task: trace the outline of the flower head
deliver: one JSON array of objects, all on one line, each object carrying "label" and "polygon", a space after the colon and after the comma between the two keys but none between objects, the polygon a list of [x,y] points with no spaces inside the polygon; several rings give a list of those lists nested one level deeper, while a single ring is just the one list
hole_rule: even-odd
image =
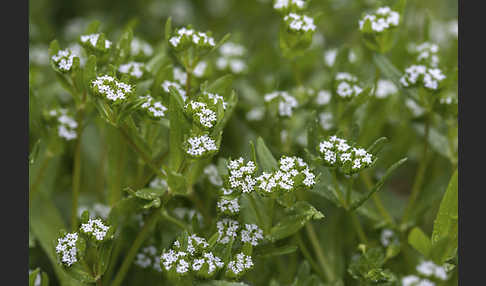
[{"label": "flower head", "polygon": [[170,87],[176,88],[175,89],[180,96],[182,97],[183,101],[186,101],[187,97],[186,96],[186,92],[178,82],[165,80],[162,84],[162,87],[165,92],[168,93],[170,92]]},{"label": "flower head", "polygon": [[274,3],[273,8],[278,11],[282,12],[295,11],[303,10],[306,6],[306,2],[303,0],[275,0]]},{"label": "flower head", "polygon": [[167,107],[164,106],[161,101],[156,101],[152,96],[148,94],[148,95],[142,97],[140,97],[146,101],[141,105],[141,108],[145,110],[150,117],[154,119],[159,119],[164,116],[165,116],[165,112],[167,111]]},{"label": "flower head", "polygon": [[112,42],[106,39],[105,40],[104,34],[98,33],[93,33],[95,34],[81,35],[80,38],[81,44],[85,47],[91,50],[99,51],[104,52],[108,50],[112,45]]},{"label": "flower head", "polygon": [[162,271],[160,264],[160,257],[161,256],[157,255],[157,250],[155,246],[151,245],[143,248],[140,251],[136,256],[134,263],[140,267],[142,268],[146,268],[151,267],[157,271],[160,272]]},{"label": "flower head", "polygon": [[56,54],[51,57],[51,59],[57,69],[62,72],[66,72],[70,71],[73,66],[75,58],[79,59],[71,50],[67,49],[63,50],[59,50]]},{"label": "flower head", "polygon": [[418,272],[423,275],[429,277],[434,277],[444,281],[448,279],[448,276],[446,271],[444,267],[442,266],[436,265],[434,262],[430,261],[422,261],[416,268],[417,272]]},{"label": "flower head", "polygon": [[376,91],[375,95],[376,95],[377,98],[385,98],[389,96],[398,92],[398,90],[397,86],[392,82],[393,81],[380,79],[377,84]]},{"label": "flower head", "polygon": [[359,22],[359,28],[361,32],[368,33],[381,33],[390,29],[398,26],[400,18],[400,14],[397,12],[390,9],[388,6],[378,8],[375,12],[370,14],[366,14]]},{"label": "flower head", "polygon": [[153,48],[146,42],[138,38],[134,37],[131,42],[130,45],[130,52],[133,57],[150,57],[153,53]]},{"label": "flower head", "polygon": [[418,85],[423,85],[423,87],[429,90],[435,90],[439,89],[440,84],[446,77],[439,68],[430,68],[426,66],[422,65],[412,65],[405,69],[405,73],[400,79],[401,84],[405,87],[408,87]]},{"label": "flower head", "polygon": [[253,224],[245,224],[245,228],[241,231],[241,241],[244,243],[248,243],[252,245],[253,246],[257,246],[259,240],[263,240],[263,232],[257,225]]},{"label": "flower head", "polygon": [[243,252],[236,254],[236,259],[230,261],[227,266],[227,270],[226,275],[231,278],[234,278],[239,277],[245,273],[252,268],[254,264],[253,263],[251,256],[247,255],[246,256]]},{"label": "flower head", "polygon": [[217,242],[222,243],[220,244],[225,244],[229,243],[231,239],[233,239],[237,237],[237,232],[239,228],[239,224],[238,221],[232,219],[226,218],[224,218],[219,221],[216,224],[218,232],[218,237]]},{"label": "flower head", "polygon": [[53,109],[48,112],[48,117],[55,118],[57,122],[57,126],[58,136],[68,141],[72,140],[77,138],[77,130],[78,124],[73,117],[69,115],[68,110],[63,108],[59,109]]},{"label": "flower head", "polygon": [[108,231],[110,230],[110,226],[104,224],[102,220],[101,219],[97,219],[89,218],[89,220],[85,223],[81,224],[80,231],[84,234],[91,238],[95,239],[97,241],[102,241],[106,239],[108,239],[111,237],[107,237]]},{"label": "flower head", "polygon": [[206,49],[214,47],[215,43],[214,38],[205,33],[194,30],[186,27],[181,28],[177,29],[173,36],[169,40],[170,45],[174,48],[181,50],[187,48],[191,46],[196,47],[202,49]]},{"label": "flower head", "polygon": [[78,261],[77,252],[78,233],[74,232],[75,233],[68,233],[61,237],[57,241],[58,243],[55,250],[59,257],[61,261],[61,263],[69,267],[70,266]]},{"label": "flower head", "polygon": [[240,157],[239,159],[231,160],[227,166],[229,173],[229,177],[227,178],[227,182],[231,190],[236,190],[243,193],[249,193],[253,191],[256,183],[254,176],[257,170],[255,162],[249,161],[245,164],[244,158]]},{"label": "flower head", "polygon": [[335,80],[335,84],[336,94],[340,97],[345,99],[349,99],[357,96],[361,94],[363,90],[357,83],[358,81],[357,77],[349,73],[343,72],[338,72],[336,75]]},{"label": "flower head", "polygon": [[434,68],[438,67],[439,61],[439,49],[438,45],[433,43],[428,42],[424,42],[420,44],[411,44],[408,48],[410,52],[416,55],[416,59],[419,64],[423,64]]},{"label": "flower head", "polygon": [[139,79],[143,76],[145,72],[145,68],[143,63],[137,62],[132,62],[134,61],[124,64],[120,65],[118,71],[123,74],[127,74],[134,78]]},{"label": "flower head", "polygon": [[194,157],[200,157],[211,154],[217,151],[218,150],[218,146],[216,144],[215,140],[210,137],[206,134],[202,134],[204,135],[189,137],[185,143],[186,147],[186,153]]},{"label": "flower head", "polygon": [[204,173],[208,178],[210,183],[215,186],[221,186],[223,185],[223,181],[220,175],[219,174],[217,167],[213,164],[208,164],[204,169]]},{"label": "flower head", "polygon": [[216,256],[211,252],[206,252],[202,254],[200,258],[195,258],[193,261],[192,266],[192,270],[194,271],[200,276],[208,278],[215,274],[217,270],[222,268],[224,267],[224,263],[220,258]]},{"label": "flower head", "polygon": [[352,174],[360,171],[365,168],[369,167],[372,163],[374,159],[372,154],[367,152],[365,149],[358,147],[354,147],[347,142],[347,140],[339,138],[335,136],[331,136],[326,140],[321,141],[318,147],[318,152],[320,153],[323,160],[328,166],[335,167],[339,167],[345,174]]},{"label": "flower head", "polygon": [[134,88],[129,84],[122,82],[111,76],[107,75],[102,75],[104,76],[99,76],[94,80],[91,83],[94,93],[116,103],[126,100],[128,96],[129,96],[134,92]]},{"label": "flower head", "polygon": [[293,112],[293,109],[297,107],[298,103],[296,99],[287,92],[285,91],[276,91],[265,95],[264,98],[265,102],[278,102],[278,114],[283,117],[288,117],[292,116]]},{"label": "flower head", "polygon": [[239,213],[240,207],[238,200],[238,198],[230,199],[220,198],[218,202],[217,203],[217,208],[220,213],[228,215],[235,215]]},{"label": "flower head", "polygon": [[290,31],[302,33],[309,32],[313,33],[315,31],[316,27],[313,18],[310,17],[305,15],[301,15],[294,13],[290,13],[284,17],[284,21]]}]

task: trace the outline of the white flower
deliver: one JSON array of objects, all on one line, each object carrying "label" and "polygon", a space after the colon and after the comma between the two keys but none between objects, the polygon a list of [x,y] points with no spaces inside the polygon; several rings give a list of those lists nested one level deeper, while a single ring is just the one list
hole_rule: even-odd
[{"label": "white flower", "polygon": [[239,212],[240,206],[238,200],[238,198],[231,199],[227,199],[221,198],[217,203],[217,207],[220,212],[230,214],[238,214]]},{"label": "white flower", "polygon": [[249,193],[253,191],[256,184],[256,180],[253,176],[256,171],[256,166],[254,161],[248,161],[245,165],[244,160],[241,156],[240,158],[230,161],[228,165],[229,174],[228,181],[231,189],[236,189],[244,193]]},{"label": "white flower", "polygon": [[357,77],[351,74],[344,72],[338,72],[336,75],[335,79],[336,83],[336,92],[340,97],[345,98],[349,98],[354,97],[360,95],[363,90],[362,89],[357,83],[358,80]]},{"label": "white flower", "polygon": [[389,96],[398,92],[398,88],[396,86],[392,81],[380,79],[377,84],[376,91],[375,95],[376,95],[377,98],[385,98]]},{"label": "white flower", "polygon": [[235,220],[234,220],[227,218],[223,218],[222,220],[218,221],[216,225],[218,230],[218,237],[217,242],[224,244],[226,244],[230,242],[231,238],[236,238],[238,229],[239,229],[239,223]]},{"label": "white flower", "polygon": [[129,63],[121,65],[120,66],[118,70],[120,73],[127,74],[134,77],[138,79],[142,77],[143,75],[143,69],[142,69],[144,64],[139,62],[129,62]]},{"label": "white flower", "polygon": [[207,62],[203,61],[201,61],[194,67],[193,74],[197,77],[201,77],[203,76],[208,65]]},{"label": "white flower", "polygon": [[78,233],[74,232],[75,233],[68,233],[64,236],[57,239],[58,243],[56,247],[56,252],[60,257],[61,262],[68,267],[78,261],[77,256],[77,249],[76,245],[78,238]]},{"label": "white flower", "polygon": [[232,272],[232,274],[237,276],[250,269],[253,267],[253,262],[251,256],[245,255],[245,254],[241,252],[236,255],[236,259],[229,262],[227,266],[227,272]]},{"label": "white flower", "polygon": [[337,49],[330,49],[324,53],[324,60],[326,64],[328,67],[332,67],[334,64],[337,54]]},{"label": "white flower", "polygon": [[68,113],[67,109],[62,109],[62,108],[58,110],[54,109],[49,111],[49,116],[56,117],[57,117],[58,129],[57,127],[58,132],[58,136],[65,139],[69,141],[74,139],[77,138],[77,134],[76,129],[78,126],[77,122],[72,117],[68,115]]},{"label": "white flower", "polygon": [[331,92],[327,90],[320,90],[317,95],[316,100],[315,100],[318,105],[325,105],[329,103],[331,99]]},{"label": "white flower", "polygon": [[401,281],[402,282],[402,286],[415,286],[420,280],[420,278],[414,275],[409,275],[404,277],[403,277]]},{"label": "white flower", "polygon": [[137,56],[141,54],[145,56],[150,56],[153,54],[153,50],[151,46],[146,42],[141,40],[141,39],[134,37],[131,42],[130,47],[130,52],[132,56]]},{"label": "white flower", "polygon": [[415,101],[409,98],[408,97],[405,101],[405,103],[406,107],[410,109],[412,111],[413,115],[417,117],[422,115],[425,111],[422,107],[418,105]]},{"label": "white flower", "polygon": [[173,70],[173,76],[174,80],[181,84],[181,85],[185,85],[187,80],[187,73],[180,68],[178,67],[174,67]]},{"label": "white flower", "polygon": [[174,87],[177,91],[180,96],[182,97],[183,101],[186,101],[187,97],[186,96],[186,92],[179,83],[175,82],[171,82],[171,81],[166,80],[162,83],[162,87],[165,92],[167,93],[171,92],[169,90],[170,87]]},{"label": "white flower", "polygon": [[414,44],[409,45],[408,50],[412,53],[416,54],[418,58],[416,58],[418,62],[427,64],[431,66],[432,67],[437,67],[439,63],[439,58],[438,54],[439,52],[439,48],[437,44],[432,43],[428,42],[425,42],[418,45]]},{"label": "white flower", "polygon": [[273,100],[278,100],[279,106],[278,104],[279,115],[281,116],[288,117],[292,116],[293,110],[295,108],[299,105],[296,99],[287,92],[285,91],[276,91],[265,95],[264,98],[265,102],[269,102]]},{"label": "white flower", "polygon": [[[98,39],[100,38],[100,34],[98,33],[94,33],[96,34],[82,35],[80,38],[82,43],[84,43],[89,44],[92,48],[96,48],[97,46]],[[107,40],[105,40],[104,47],[105,49],[109,49],[111,47],[112,43],[111,41]]]},{"label": "white flower", "polygon": [[263,232],[257,225],[253,224],[245,224],[245,228],[241,232],[241,238],[242,242],[246,243],[250,243],[253,247],[258,245],[258,241],[263,239]]},{"label": "white flower", "polygon": [[246,49],[241,45],[236,43],[230,42],[226,42],[219,48],[219,52],[225,57],[240,56],[244,56],[246,52]]},{"label": "white flower", "polygon": [[373,155],[367,152],[365,149],[361,148],[351,147],[344,138],[343,139],[333,136],[326,140],[321,141],[318,147],[318,150],[322,157],[325,162],[330,166],[334,166],[337,164],[341,163],[340,167],[345,167],[347,162],[351,162],[350,170],[346,170],[347,173],[351,173],[359,171],[371,165],[373,161]]},{"label": "white flower", "polygon": [[208,271],[207,274],[211,275],[212,274],[218,269],[222,268],[224,266],[224,262],[218,257],[216,256],[211,252],[205,252],[207,253],[203,253],[202,258],[196,259],[195,258],[192,265],[192,269],[195,271],[199,271],[206,263],[208,267]]},{"label": "white flower", "polygon": [[416,268],[417,271],[421,274],[428,277],[432,276],[444,281],[448,279],[447,274],[444,267],[436,265],[434,262],[430,261],[422,261]]},{"label": "white flower", "polygon": [[380,241],[382,244],[382,245],[386,247],[386,246],[390,245],[391,241],[394,236],[394,232],[392,230],[388,229],[384,229],[381,233],[380,237]]},{"label": "white flower", "polygon": [[114,101],[125,100],[129,94],[133,93],[133,87],[129,84],[119,81],[113,77],[106,75],[102,75],[104,76],[99,76],[91,82],[93,88],[95,92],[108,99]]},{"label": "white flower", "polygon": [[205,103],[197,101],[191,101],[185,106],[186,110],[190,110],[201,125],[207,128],[212,128],[216,122],[217,121],[217,117],[216,112],[210,109]]},{"label": "white flower", "polygon": [[366,14],[359,22],[359,30],[363,31],[365,24],[369,22],[371,26],[372,31],[380,33],[393,27],[398,26],[400,18],[399,13],[390,9],[391,8],[384,6],[386,7],[381,7],[376,10],[373,14]]},{"label": "white flower", "polygon": [[187,148],[186,153],[190,155],[195,157],[204,155],[213,151],[217,151],[219,149],[216,145],[215,140],[209,137],[208,135],[204,134],[205,135],[191,137],[187,139],[186,143],[188,147]]},{"label": "white flower", "polygon": [[40,66],[44,66],[48,64],[49,62],[49,57],[48,48],[44,45],[37,44],[39,45],[34,45],[30,47],[29,48],[29,65],[31,62],[33,63]]},{"label": "white flower", "polygon": [[265,109],[262,107],[255,107],[246,113],[246,119],[249,121],[258,121],[262,119],[263,119],[265,113]]},{"label": "white flower", "polygon": [[162,271],[160,264],[160,256],[157,255],[157,249],[153,245],[142,248],[141,250],[136,256],[134,263],[139,266],[143,268],[147,268],[151,266],[157,271],[160,272]]},{"label": "white flower", "polygon": [[204,238],[198,236],[194,234],[188,236],[187,243],[187,251],[188,251],[190,255],[194,255],[196,252],[197,248],[200,250],[202,250],[208,247],[209,245]]},{"label": "white flower", "polygon": [[90,218],[87,223],[83,223],[80,228],[81,232],[85,234],[93,236],[96,240],[100,241],[104,240],[108,231],[110,227],[104,224],[101,219],[96,219]]},{"label": "white flower", "polygon": [[429,68],[423,65],[412,65],[407,68],[404,75],[400,78],[400,82],[401,82],[403,86],[407,87],[418,84],[423,84],[424,87],[430,90],[437,90],[441,81],[443,81],[446,77],[439,68]]},{"label": "white flower", "polygon": [[167,181],[164,179],[156,177],[149,183],[150,188],[163,189],[167,189],[168,187]]},{"label": "white flower", "polygon": [[212,184],[215,186],[222,186],[223,182],[221,176],[220,176],[217,168],[216,165],[212,164],[208,164],[204,169],[204,174],[209,177],[208,178],[211,184]]},{"label": "white flower", "polygon": [[332,113],[328,112],[323,112],[319,114],[319,120],[321,127],[325,130],[330,130],[333,126],[333,117]]},{"label": "white flower", "polygon": [[57,54],[53,55],[51,58],[53,62],[54,62],[58,69],[65,72],[71,70],[71,68],[73,64],[74,58],[76,57],[74,53],[73,54],[71,50],[68,49],[64,49],[66,50],[59,50]]},{"label": "white flower", "polygon": [[301,9],[305,7],[305,1],[303,0],[275,0],[273,7],[274,9],[278,10],[282,10],[287,9],[290,7],[294,7],[297,9]]},{"label": "white flower", "polygon": [[284,17],[284,20],[290,29],[294,31],[304,32],[311,31],[315,31],[316,27],[313,18],[309,17],[305,15],[301,15],[294,13],[290,13]]},{"label": "white flower", "polygon": [[177,30],[174,37],[173,35],[169,40],[170,44],[175,48],[179,46],[180,43],[187,44],[195,45],[203,47],[214,47],[215,45],[214,38],[210,37],[205,33],[197,31],[183,27]]},{"label": "white flower", "polygon": [[171,270],[174,265],[176,265],[176,272],[180,274],[183,274],[187,272],[189,268],[189,266],[188,262],[184,260],[184,257],[187,257],[187,253],[183,251],[177,251],[177,252],[171,249],[169,251],[163,252],[160,258],[160,260],[166,271],[167,271]]}]

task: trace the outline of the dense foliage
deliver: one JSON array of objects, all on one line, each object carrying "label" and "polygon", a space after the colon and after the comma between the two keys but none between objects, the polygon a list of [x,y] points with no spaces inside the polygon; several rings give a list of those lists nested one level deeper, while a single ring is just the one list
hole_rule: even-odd
[{"label": "dense foliage", "polygon": [[29,26],[29,285],[338,285],[458,285],[457,148],[457,3],[453,1],[294,0],[122,1],[72,1],[30,0]]}]

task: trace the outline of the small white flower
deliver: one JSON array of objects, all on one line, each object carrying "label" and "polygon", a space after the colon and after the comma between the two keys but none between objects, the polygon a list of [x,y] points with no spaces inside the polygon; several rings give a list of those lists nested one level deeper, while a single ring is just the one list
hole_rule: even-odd
[{"label": "small white flower", "polygon": [[191,137],[187,139],[186,143],[188,147],[187,146],[186,153],[188,154],[196,157],[204,155],[213,151],[217,151],[219,149],[218,148],[214,139],[210,138],[208,135],[204,134],[205,135]]},{"label": "small white flower", "polygon": [[149,183],[150,188],[161,189],[167,189],[168,187],[167,181],[164,179],[156,177]]},{"label": "small white flower", "polygon": [[245,224],[245,228],[241,232],[241,238],[242,242],[246,243],[250,243],[253,246],[257,246],[259,240],[263,240],[263,232],[257,225],[253,224]]},{"label": "small white flower", "polygon": [[292,116],[293,112],[293,109],[297,107],[298,103],[296,99],[287,92],[285,91],[276,91],[265,95],[264,98],[265,102],[269,102],[273,100],[278,100],[278,105],[279,115],[284,117],[288,117]]},{"label": "small white flower", "polygon": [[77,249],[76,245],[78,238],[78,233],[74,232],[75,233],[68,233],[64,236],[57,239],[58,243],[56,247],[56,252],[59,256],[62,263],[68,267],[77,262],[78,261],[77,256]]},{"label": "small white flower", "polygon": [[104,224],[101,219],[96,219],[90,218],[88,222],[81,225],[80,229],[82,233],[93,236],[96,240],[100,241],[104,240],[108,231],[110,227]]},{"label": "small white flower", "polygon": [[273,7],[274,9],[278,10],[282,10],[287,9],[290,7],[294,7],[298,9],[301,9],[305,7],[305,1],[303,0],[275,0]]},{"label": "small white flower", "polygon": [[257,121],[262,120],[265,114],[265,109],[262,107],[255,107],[246,113],[246,119],[249,121]]},{"label": "small white flower", "polygon": [[238,198],[231,199],[227,199],[221,198],[217,203],[217,207],[219,211],[223,213],[234,214],[238,214],[240,209],[240,204],[239,206]]},{"label": "small white flower", "polygon": [[[84,43],[88,44],[93,48],[97,48],[98,39],[100,38],[100,34],[98,33],[94,33],[96,34],[82,35],[80,38],[82,43]],[[109,49],[111,47],[112,43],[111,41],[107,40],[105,40],[104,47],[105,49]]]},{"label": "small white flower", "polygon": [[220,258],[216,256],[211,252],[207,252],[202,255],[202,258],[196,259],[195,258],[192,265],[192,269],[195,271],[199,271],[206,263],[208,267],[208,271],[207,274],[210,275],[214,273],[217,269],[222,269],[220,268],[224,267],[224,263]]},{"label": "small white flower", "polygon": [[321,127],[325,130],[330,130],[333,126],[333,117],[332,113],[328,112],[323,112],[319,114],[319,120]]},{"label": "small white flower", "polygon": [[325,105],[329,103],[331,99],[331,95],[330,91],[326,90],[322,90],[318,92],[316,99],[316,103],[319,105]]},{"label": "small white flower", "polygon": [[193,74],[197,77],[202,77],[204,74],[208,65],[205,61],[200,61],[195,67],[193,71]]},{"label": "small white flower", "polygon": [[256,180],[253,176],[256,171],[256,166],[254,161],[248,161],[245,165],[244,160],[241,156],[240,158],[230,161],[228,165],[229,174],[228,181],[231,189],[235,189],[240,191],[244,193],[249,193],[253,191],[256,184]]},{"label": "small white flower", "polygon": [[376,97],[379,98],[385,98],[389,96],[398,92],[398,88],[396,86],[392,81],[380,79],[377,84],[376,91]]},{"label": "small white flower", "polygon": [[432,276],[442,280],[447,280],[447,274],[444,267],[436,265],[434,262],[430,261],[422,261],[416,268],[417,271],[421,274],[428,277]]},{"label": "small white flower", "polygon": [[284,17],[284,20],[288,26],[290,30],[302,32],[315,31],[316,27],[313,18],[309,17],[305,15],[301,15],[294,13],[290,13]]},{"label": "small white flower", "polygon": [[246,49],[241,45],[236,43],[230,42],[226,42],[219,48],[219,52],[225,57],[231,57],[235,56],[240,57],[245,55],[246,51]]},{"label": "small white flower", "polygon": [[173,46],[171,47],[177,48],[181,43],[189,45],[193,45],[201,47],[214,47],[215,45],[214,38],[210,37],[205,33],[197,31],[183,27],[175,31],[175,35],[170,38],[169,43]]},{"label": "small white flower", "polygon": [[429,65],[432,67],[437,67],[439,63],[439,48],[437,44],[432,43],[428,42],[423,42],[425,43],[417,44],[419,45],[413,44],[409,45],[408,50],[412,53],[416,54],[418,58],[416,58],[419,63],[424,63]]},{"label": "small white flower", "polygon": [[175,82],[171,82],[171,81],[166,80],[162,83],[162,87],[165,92],[168,93],[170,92],[169,88],[172,87],[173,87],[177,90],[178,94],[182,97],[183,101],[186,101],[187,97],[186,96],[186,92],[179,83]]},{"label": "small white flower", "polygon": [[443,81],[446,77],[439,68],[429,68],[423,65],[412,65],[405,69],[405,74],[399,79],[403,86],[408,87],[413,85],[422,84],[426,88],[430,90],[437,90],[441,81]]},{"label": "small white flower", "polygon": [[337,56],[337,49],[330,49],[324,53],[324,60],[326,64],[328,67],[332,67],[334,64],[335,60]]},{"label": "small white flower", "polygon": [[222,186],[223,182],[221,176],[220,176],[217,168],[216,165],[212,164],[208,164],[204,169],[204,174],[209,177],[208,178],[211,184],[212,184],[215,186]]},{"label": "small white flower", "polygon": [[363,90],[362,89],[357,83],[358,80],[357,77],[349,73],[344,72],[340,72],[338,73],[337,73],[335,78],[336,84],[336,93],[342,98],[351,98],[360,95]]},{"label": "small white flower", "polygon": [[141,39],[134,37],[131,42],[130,48],[130,52],[132,56],[137,56],[141,54],[145,56],[150,56],[153,54],[153,50],[151,46],[146,42],[141,40]]},{"label": "small white flower", "polygon": [[390,29],[390,28],[398,26],[400,18],[399,13],[390,9],[391,8],[384,6],[386,7],[381,7],[377,9],[374,13],[370,14],[366,14],[359,22],[359,28],[362,32],[366,23],[370,23],[372,31],[379,33]]},{"label": "small white flower", "polygon": [[227,218],[223,218],[222,220],[218,221],[216,225],[218,230],[218,238],[217,240],[219,243],[226,244],[230,242],[231,238],[236,238],[237,234],[237,230],[239,229],[239,223],[235,220],[234,220]]},{"label": "small white flower", "polygon": [[157,249],[152,245],[142,248],[141,250],[136,256],[134,263],[142,268],[147,268],[151,266],[154,269],[159,272],[163,271],[162,270],[160,264],[160,256],[157,255]]},{"label": "small white flower", "polygon": [[392,241],[393,236],[394,238],[394,233],[392,230],[388,229],[384,229],[381,233],[380,238],[380,242],[381,242],[383,246],[387,247]]},{"label": "small white flower", "polygon": [[245,255],[245,254],[241,252],[236,255],[236,259],[230,261],[227,266],[227,272],[236,276],[243,274],[245,271],[251,269],[253,266],[253,262],[251,256]]},{"label": "small white flower", "polygon": [[63,50],[59,50],[57,54],[53,55],[51,58],[53,62],[54,62],[58,69],[65,72],[70,71],[74,61],[74,59],[76,56],[71,50],[67,49]]},{"label": "small white flower", "polygon": [[113,77],[106,75],[102,75],[104,76],[99,76],[91,82],[91,84],[95,92],[108,99],[112,101],[116,101],[125,100],[129,94],[133,93],[133,87],[129,84],[119,81]]},{"label": "small white flower", "polygon": [[142,77],[143,75],[143,69],[142,69],[144,64],[139,62],[128,62],[130,63],[120,65],[120,66],[118,70],[120,73],[127,74],[134,77],[138,79]]}]

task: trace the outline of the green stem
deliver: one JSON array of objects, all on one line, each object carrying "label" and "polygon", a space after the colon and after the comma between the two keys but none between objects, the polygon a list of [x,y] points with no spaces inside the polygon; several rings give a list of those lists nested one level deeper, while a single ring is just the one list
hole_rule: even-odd
[{"label": "green stem", "polygon": [[334,170],[331,172],[332,174],[334,186],[334,191],[338,198],[338,199],[343,207],[346,209],[347,209],[347,205],[346,202],[343,197],[339,186],[338,183],[337,179],[336,170]]},{"label": "green stem", "polygon": [[156,223],[160,217],[159,208],[158,208],[153,210],[153,211],[148,218],[140,232],[138,234],[136,238],[125,257],[120,268],[115,277],[111,286],[119,286],[123,281],[139,249],[147,237],[150,232],[152,228]]},{"label": "green stem", "polygon": [[407,222],[416,201],[419,195],[425,177],[425,173],[428,160],[427,159],[428,145],[428,140],[430,125],[430,114],[427,114],[426,117],[425,128],[424,147],[423,152],[421,157],[422,159],[418,168],[412,188],[411,194],[402,219],[402,224]]},{"label": "green stem", "polygon": [[323,251],[320,244],[314,229],[311,223],[306,223],[305,226],[306,231],[308,236],[315,251],[318,260],[325,274],[328,278],[329,281],[334,281],[335,277],[333,272],[328,262],[323,254]]},{"label": "green stem", "polygon": [[184,222],[173,217],[166,212],[168,211],[163,211],[162,214],[163,218],[164,218],[168,221],[176,225],[182,229],[188,231],[189,231],[189,226],[187,226]]},{"label": "green stem", "polygon": [[355,229],[359,238],[362,243],[367,244],[368,242],[368,240],[364,231],[360,223],[358,218],[354,212],[349,212],[349,213],[351,216],[352,222]]},{"label": "green stem", "polygon": [[53,154],[47,149],[43,160],[40,166],[36,176],[30,188],[29,195],[29,206],[33,197],[33,196],[38,189],[39,186],[42,178],[47,168],[49,162],[53,156]]},{"label": "green stem", "polygon": [[303,241],[299,232],[296,235],[297,240],[301,251],[304,256],[316,273],[324,280],[328,280],[328,276],[327,278],[322,272],[322,270],[319,266],[314,260],[311,255],[309,251],[305,245]]},{"label": "green stem", "polygon": [[354,177],[352,177],[348,179],[348,181],[346,193],[346,205],[349,206],[351,205],[351,198],[352,190],[354,183]]},{"label": "green stem", "polygon": [[256,202],[253,197],[252,194],[248,194],[247,196],[249,199],[250,203],[252,207],[255,211],[257,217],[258,223],[260,226],[264,227],[264,231],[266,235],[267,234],[269,233],[269,229],[267,229],[266,224],[263,223],[263,219],[259,210],[257,206]]},{"label": "green stem", "polygon": [[[375,205],[379,212],[387,222],[393,225],[394,225],[394,220],[393,218],[386,209],[383,204],[380,197],[378,192],[375,192],[372,197]],[[370,190],[373,186],[370,178],[367,172],[361,172],[360,175],[368,190]]]}]

